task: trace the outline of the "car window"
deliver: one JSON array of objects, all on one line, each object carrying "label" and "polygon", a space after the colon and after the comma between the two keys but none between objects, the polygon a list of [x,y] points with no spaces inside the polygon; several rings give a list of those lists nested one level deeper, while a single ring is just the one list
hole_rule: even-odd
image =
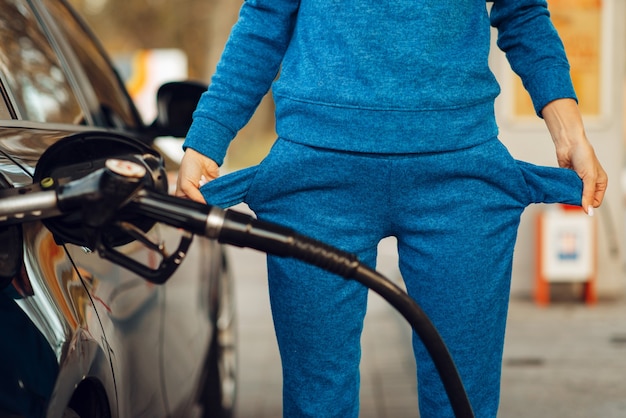
[{"label": "car window", "polygon": [[[0,0],[0,40],[0,70],[7,94],[12,100],[19,118],[27,120],[41,122],[78,123],[84,119],[82,110],[62,69],[62,65],[30,8],[24,0]],[[0,112],[0,117],[6,117],[4,113]]]},{"label": "car window", "polygon": [[[9,107],[7,105],[7,101],[6,103],[7,98],[1,86],[0,87],[0,96],[3,100],[0,100],[0,120],[7,120],[12,118],[11,115]],[[0,79],[1,81],[1,76]]]},{"label": "car window", "polygon": [[136,128],[138,124],[138,116],[132,105],[123,85],[111,65],[103,55],[99,46],[70,11],[63,2],[56,0],[47,0],[43,2],[48,10],[55,20],[69,43],[81,65],[96,95],[100,105],[100,110],[103,114],[104,123],[107,127],[128,128]]}]

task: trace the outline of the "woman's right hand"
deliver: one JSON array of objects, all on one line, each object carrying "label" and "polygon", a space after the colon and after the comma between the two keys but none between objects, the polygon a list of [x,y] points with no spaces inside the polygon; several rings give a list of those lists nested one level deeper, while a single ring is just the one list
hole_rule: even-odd
[{"label": "woman's right hand", "polygon": [[181,197],[185,197],[198,202],[207,203],[199,190],[203,184],[216,178],[219,176],[219,167],[216,162],[191,148],[187,148],[181,161],[178,173],[175,195]]}]

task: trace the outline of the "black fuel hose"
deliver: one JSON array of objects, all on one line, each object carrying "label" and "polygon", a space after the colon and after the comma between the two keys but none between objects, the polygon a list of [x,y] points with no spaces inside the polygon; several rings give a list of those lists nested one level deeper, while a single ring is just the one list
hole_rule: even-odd
[{"label": "black fuel hose", "polygon": [[456,417],[461,418],[474,418],[472,408],[455,364],[440,334],[418,304],[402,289],[376,271],[362,264],[355,255],[338,249],[298,233],[289,228],[260,220],[243,213],[202,204],[188,200],[151,192],[141,191],[129,206],[132,210],[168,224],[181,227],[195,234],[218,240],[220,243],[255,249],[272,255],[297,259],[348,279],[355,280],[377,293],[398,311],[408,322],[421,340],[437,369]]},{"label": "black fuel hose", "polygon": [[[455,364],[440,334],[418,304],[403,290],[374,270],[362,264],[355,255],[338,249],[279,225],[262,221],[243,213],[208,205],[142,188],[139,180],[143,174],[129,161],[112,160],[107,162],[107,167],[82,178],[60,186],[53,181],[48,185],[44,184],[0,191],[0,226],[53,218],[62,214],[82,211],[84,218],[96,232],[104,229],[121,214],[129,213],[180,228],[193,234],[216,240],[224,244],[255,249],[268,254],[297,259],[345,278],[357,281],[380,295],[406,319],[423,343],[435,365],[445,389],[456,418],[474,418],[472,408]],[[162,283],[168,279],[175,268],[184,259],[184,247],[171,258],[171,264],[162,269],[151,271],[138,267],[134,261],[96,242],[99,254],[157,283]],[[101,239],[103,234],[94,234],[95,239]]]},{"label": "black fuel hose", "polygon": [[455,364],[443,340],[435,327],[419,305],[402,289],[376,271],[359,262],[356,256],[297,233],[289,229],[255,219],[239,212],[226,211],[225,219],[218,241],[228,244],[253,248],[270,254],[297,259],[348,279],[355,280],[378,294],[397,310],[407,321],[422,341],[437,369],[456,417],[461,418],[470,418],[474,416],[469,400]]}]

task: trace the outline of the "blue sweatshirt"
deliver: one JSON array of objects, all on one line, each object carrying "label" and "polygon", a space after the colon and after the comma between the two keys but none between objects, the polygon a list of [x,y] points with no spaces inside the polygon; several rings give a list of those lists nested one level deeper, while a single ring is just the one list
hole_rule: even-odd
[{"label": "blue sweatshirt", "polygon": [[245,0],[208,90],[201,98],[184,144],[206,155],[221,164],[231,141],[252,115],[264,95],[272,88],[276,109],[276,129],[279,137],[312,146],[348,151],[378,153],[412,153],[442,151],[463,148],[497,136],[493,102],[501,90],[488,65],[491,26],[498,28],[498,46],[506,52],[509,62],[528,90],[538,114],[547,103],[558,98],[575,98],[563,46],[551,22],[545,0],[494,0],[490,11],[484,0]]}]

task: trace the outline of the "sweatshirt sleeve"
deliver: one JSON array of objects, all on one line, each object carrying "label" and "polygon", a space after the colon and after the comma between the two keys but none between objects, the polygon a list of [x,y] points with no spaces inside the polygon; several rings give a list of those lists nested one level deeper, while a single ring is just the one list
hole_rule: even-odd
[{"label": "sweatshirt sleeve", "polygon": [[571,79],[569,65],[562,42],[551,21],[546,0],[494,0],[490,16],[492,26],[498,29],[498,37],[497,44],[505,53],[512,68],[521,78],[524,86],[530,95],[537,115],[541,117],[541,112],[545,105],[554,100],[562,98],[571,98],[577,100]]},{"label": "sweatshirt sleeve", "polygon": [[193,122],[183,144],[184,149],[189,147],[211,158],[222,165],[228,146],[237,133],[249,120],[263,97],[268,91],[279,70],[282,59],[290,40],[300,0],[245,0],[242,6],[237,23],[234,25],[208,89],[202,96],[193,115]]}]

